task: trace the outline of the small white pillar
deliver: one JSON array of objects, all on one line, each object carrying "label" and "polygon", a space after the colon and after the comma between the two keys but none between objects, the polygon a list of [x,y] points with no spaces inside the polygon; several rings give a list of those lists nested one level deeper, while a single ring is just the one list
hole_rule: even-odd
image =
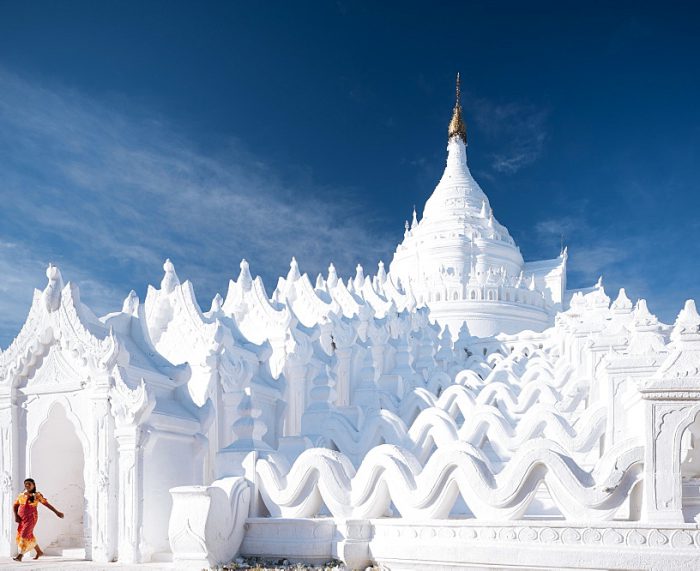
[{"label": "small white pillar", "polygon": [[0,519],[0,555],[9,556],[16,554],[16,545],[15,541],[16,527],[14,517],[10,517],[18,483],[17,465],[18,459],[17,432],[17,406],[11,386],[6,388],[0,395],[0,507],[3,511],[3,515]]},{"label": "small white pillar", "polygon": [[285,395],[287,408],[286,409],[284,428],[284,436],[299,436],[301,432],[301,421],[306,405],[306,386],[308,366],[313,354],[313,348],[310,337],[294,327],[287,334],[285,345],[286,362],[283,368],[287,383]]},{"label": "small white pillar", "polygon": [[337,381],[336,388],[336,407],[346,407],[350,405],[351,395],[351,377],[352,371],[351,363],[357,337],[357,333],[353,324],[344,322],[341,317],[333,320],[333,341],[335,345],[335,355],[337,359],[337,365],[335,370]]},{"label": "small white pillar", "polygon": [[679,315],[672,334],[673,349],[652,379],[640,388],[642,398],[646,401],[644,486],[643,521],[662,524],[682,523],[684,519],[682,509],[681,441],[684,432],[694,421],[700,410],[700,319],[693,301],[689,300]]},{"label": "small white pillar", "polygon": [[692,390],[685,390],[681,393],[660,387],[646,387],[641,389],[642,397],[646,402],[644,487],[643,520],[651,523],[668,524],[683,523],[681,468],[681,439],[683,432],[692,421],[694,416],[693,411],[700,411],[700,385]]}]

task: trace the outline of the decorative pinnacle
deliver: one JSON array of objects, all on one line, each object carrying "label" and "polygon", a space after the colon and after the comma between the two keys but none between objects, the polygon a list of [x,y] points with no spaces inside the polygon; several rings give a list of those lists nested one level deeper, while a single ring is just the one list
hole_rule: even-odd
[{"label": "decorative pinnacle", "polygon": [[457,136],[466,144],[467,143],[466,134],[466,127],[462,118],[462,114],[460,96],[460,76],[458,72],[456,82],[456,100],[451,121],[450,121],[448,129],[448,139]]}]

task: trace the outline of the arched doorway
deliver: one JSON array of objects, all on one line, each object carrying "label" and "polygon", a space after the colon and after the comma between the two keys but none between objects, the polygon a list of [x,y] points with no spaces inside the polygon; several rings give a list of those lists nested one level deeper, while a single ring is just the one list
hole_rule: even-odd
[{"label": "arched doorway", "polygon": [[38,490],[59,510],[65,514],[64,519],[59,519],[44,508],[40,508],[40,515],[35,533],[40,546],[49,554],[68,555],[81,558],[85,556],[84,517],[85,510],[84,455],[83,447],[78,437],[74,426],[67,416],[64,407],[55,403],[51,408],[47,417],[29,451],[29,461],[30,475],[36,480]]},{"label": "arched doorway", "polygon": [[695,517],[700,515],[700,416],[696,416],[692,423],[682,432],[680,453],[681,467],[683,508],[684,518],[686,522],[693,522]]}]

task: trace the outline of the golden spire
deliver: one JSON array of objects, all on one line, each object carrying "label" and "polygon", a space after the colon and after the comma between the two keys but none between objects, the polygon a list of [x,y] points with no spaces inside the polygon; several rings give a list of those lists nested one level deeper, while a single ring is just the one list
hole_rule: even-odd
[{"label": "golden spire", "polygon": [[448,140],[455,136],[460,137],[466,146],[466,127],[462,118],[460,96],[460,76],[458,72],[456,82],[456,101],[451,120],[448,129]]}]

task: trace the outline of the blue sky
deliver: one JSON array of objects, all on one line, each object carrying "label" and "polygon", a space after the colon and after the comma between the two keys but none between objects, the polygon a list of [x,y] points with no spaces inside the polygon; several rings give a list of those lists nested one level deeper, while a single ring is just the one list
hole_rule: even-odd
[{"label": "blue sky", "polygon": [[272,293],[278,275],[286,274],[292,254],[312,277],[333,261],[344,276],[359,262],[370,272],[380,258],[388,263],[414,203],[421,209],[441,175],[456,72],[461,71],[471,170],[489,196],[498,220],[507,226],[528,260],[557,256],[562,233],[570,251],[570,286],[588,286],[602,273],[609,291],[625,285],[631,297],[647,297],[651,310],[670,322],[685,301],[699,292],[700,118],[700,10],[691,3],[455,2],[11,2],[0,0],[0,347],[6,347],[23,323],[34,287],[43,288],[46,263],[58,263],[65,279],[79,282],[84,300],[100,314],[117,308],[131,288],[143,298],[147,284],[160,282],[163,259],[171,257],[181,278],[192,280],[201,305],[206,309],[216,291],[224,292],[244,256]]}]

